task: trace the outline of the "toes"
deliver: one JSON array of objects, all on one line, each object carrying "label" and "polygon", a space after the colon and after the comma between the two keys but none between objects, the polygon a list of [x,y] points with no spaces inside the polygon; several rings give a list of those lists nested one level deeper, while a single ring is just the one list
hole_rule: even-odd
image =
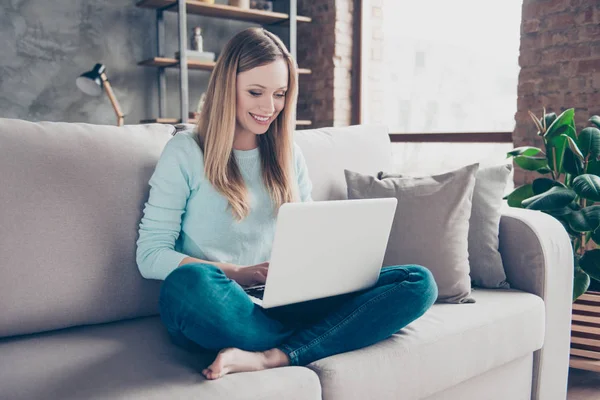
[{"label": "toes", "polygon": [[203,370],[202,373],[205,377],[206,379],[213,380],[217,379],[225,375],[227,371],[222,370],[216,371],[210,368],[210,367]]},{"label": "toes", "polygon": [[210,369],[210,367],[203,370],[202,373],[206,378],[210,380],[215,379],[215,377],[217,374]]},{"label": "toes", "polygon": [[228,361],[228,355],[232,352],[233,348],[226,348],[219,351],[216,358],[211,365],[202,371],[202,374],[208,379],[212,380],[220,378],[229,373],[230,368],[227,367]]},{"label": "toes", "polygon": [[204,374],[206,378],[206,379],[210,380],[214,379],[213,373],[214,374],[211,370],[206,370],[206,374],[205,372]]}]

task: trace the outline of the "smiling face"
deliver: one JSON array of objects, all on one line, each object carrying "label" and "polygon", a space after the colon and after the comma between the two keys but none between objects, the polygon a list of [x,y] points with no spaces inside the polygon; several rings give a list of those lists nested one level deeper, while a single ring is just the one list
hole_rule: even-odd
[{"label": "smiling face", "polygon": [[248,140],[256,140],[255,135],[264,134],[285,106],[285,100],[288,83],[288,68],[286,62],[280,58],[273,62],[237,74],[236,140],[242,137],[248,137],[244,142]]}]

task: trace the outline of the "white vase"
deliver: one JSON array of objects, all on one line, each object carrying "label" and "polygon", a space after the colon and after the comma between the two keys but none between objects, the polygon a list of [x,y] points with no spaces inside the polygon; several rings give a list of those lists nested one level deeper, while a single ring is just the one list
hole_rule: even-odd
[{"label": "white vase", "polygon": [[229,0],[229,5],[245,9],[249,9],[250,7],[250,0]]}]

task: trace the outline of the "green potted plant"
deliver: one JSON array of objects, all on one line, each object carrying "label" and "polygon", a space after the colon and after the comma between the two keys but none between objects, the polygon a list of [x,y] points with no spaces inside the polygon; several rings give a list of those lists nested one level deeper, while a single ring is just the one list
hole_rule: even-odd
[{"label": "green potted plant", "polygon": [[570,237],[573,248],[575,269],[573,295],[573,302],[589,289],[591,280],[596,280],[594,287],[600,282],[600,233],[600,128],[600,116],[593,116],[589,121],[591,125],[577,133],[574,120],[574,109],[568,109],[558,116],[554,113],[547,113],[544,108],[543,115],[539,120],[531,111],[529,113],[538,130],[538,135],[543,138],[544,149],[528,146],[516,148],[506,155],[512,158],[517,166],[528,171],[535,171],[541,175],[531,183],[520,186],[506,197],[509,206],[541,211],[554,217],[564,226]]}]

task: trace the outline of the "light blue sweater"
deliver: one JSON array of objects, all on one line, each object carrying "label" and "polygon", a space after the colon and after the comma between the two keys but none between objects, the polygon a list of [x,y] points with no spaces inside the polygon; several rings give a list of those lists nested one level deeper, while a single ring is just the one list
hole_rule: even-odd
[{"label": "light blue sweater", "polygon": [[[193,138],[191,130],[179,133],[167,142],[149,182],[150,192],[139,227],[136,261],[143,278],[163,280],[188,256],[214,262],[221,262],[247,266],[269,261],[276,222],[272,201],[262,179],[259,148],[247,151],[233,150],[249,194],[250,214],[240,222],[235,220],[225,197],[218,192],[205,177],[203,153]],[[295,167],[299,192],[302,201],[311,201],[312,184],[309,178],[304,158],[299,147],[295,143],[294,148]]]}]

